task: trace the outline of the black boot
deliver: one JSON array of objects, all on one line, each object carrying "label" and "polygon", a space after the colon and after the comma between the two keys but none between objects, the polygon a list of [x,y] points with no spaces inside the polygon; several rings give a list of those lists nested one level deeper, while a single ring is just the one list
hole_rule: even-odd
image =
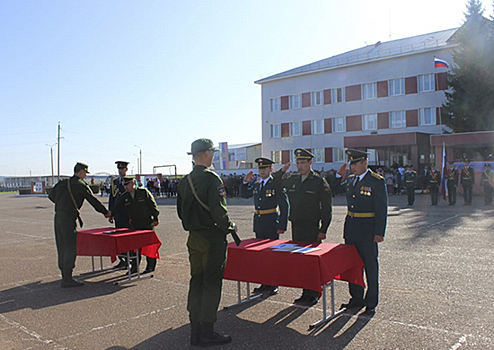
[{"label": "black boot", "polygon": [[210,346],[226,344],[231,342],[232,338],[227,335],[221,335],[214,331],[214,323],[209,323],[203,322],[201,325],[201,334],[199,342],[199,345],[203,347]]},{"label": "black boot", "polygon": [[68,270],[66,271],[62,271],[62,278],[61,287],[64,288],[76,287],[80,287],[84,285],[84,283],[77,281],[72,278],[72,270]]},{"label": "black boot", "polygon": [[191,321],[191,339],[190,341],[191,345],[200,345],[201,329],[201,323],[197,321]]}]

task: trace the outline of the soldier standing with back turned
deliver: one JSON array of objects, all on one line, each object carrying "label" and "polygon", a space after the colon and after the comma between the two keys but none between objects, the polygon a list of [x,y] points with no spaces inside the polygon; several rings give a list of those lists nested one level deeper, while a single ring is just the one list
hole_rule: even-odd
[{"label": "soldier standing with back turned", "polygon": [[182,179],[178,187],[177,208],[178,215],[182,222],[183,227],[189,234],[187,245],[189,256],[191,278],[189,288],[187,307],[191,324],[191,345],[207,346],[224,344],[232,341],[231,337],[227,335],[221,335],[214,331],[214,324],[217,319],[217,311],[221,296],[223,275],[226,262],[227,242],[226,238],[227,234],[236,231],[236,226],[230,219],[226,206],[225,189],[221,178],[214,172],[208,169],[212,164],[215,150],[213,142],[208,139],[198,139],[191,144],[191,153],[193,157],[194,167],[192,171]]}]

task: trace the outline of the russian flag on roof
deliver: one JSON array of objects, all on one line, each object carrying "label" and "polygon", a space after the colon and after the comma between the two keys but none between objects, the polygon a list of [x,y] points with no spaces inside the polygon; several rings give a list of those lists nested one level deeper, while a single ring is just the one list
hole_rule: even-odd
[{"label": "russian flag on roof", "polygon": [[450,67],[448,63],[444,60],[440,59],[436,57],[434,59],[435,66],[436,68],[441,67],[448,68]]}]

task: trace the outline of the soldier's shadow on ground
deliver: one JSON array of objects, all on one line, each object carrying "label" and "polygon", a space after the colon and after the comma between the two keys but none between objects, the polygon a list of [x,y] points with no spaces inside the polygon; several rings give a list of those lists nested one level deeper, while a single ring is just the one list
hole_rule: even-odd
[{"label": "soldier's shadow on ground", "polygon": [[35,310],[76,301],[109,295],[132,286],[123,287],[109,283],[93,282],[86,282],[87,286],[72,288],[61,288],[60,284],[60,280],[49,282],[44,282],[38,281],[14,287],[0,292],[0,314],[18,310],[27,309]]},{"label": "soldier's shadow on ground", "polygon": [[[215,349],[318,349],[345,349],[353,339],[367,324],[372,317],[356,315],[348,313],[341,314],[326,324],[313,330],[302,333],[290,328],[290,324],[303,314],[307,310],[291,306],[282,310],[261,324],[243,319],[238,315],[247,307],[241,307],[220,311],[218,315],[218,321],[215,325],[216,330],[223,334],[230,334],[233,339],[232,343],[221,346],[216,346]],[[166,330],[129,349],[121,346],[115,346],[105,349],[108,350],[195,349],[200,347],[190,346],[190,325],[185,325],[178,328]]]}]

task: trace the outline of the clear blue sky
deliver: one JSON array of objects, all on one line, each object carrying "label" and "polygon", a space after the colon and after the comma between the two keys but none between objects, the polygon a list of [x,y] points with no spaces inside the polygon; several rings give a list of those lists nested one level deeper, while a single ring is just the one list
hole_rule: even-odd
[{"label": "clear blue sky", "polygon": [[[35,175],[50,174],[50,146],[56,143],[58,121],[62,126],[61,157],[61,173],[69,176],[76,161],[88,162],[91,172],[116,173],[114,160],[129,160],[131,173],[137,171],[138,146],[142,149],[144,173],[150,173],[154,165],[177,164],[179,173],[190,172],[190,157],[186,153],[195,138],[206,137],[231,144],[261,141],[261,87],[252,82],[258,79],[376,42],[406,37],[461,26],[466,0],[418,0],[414,1],[388,0],[322,0],[176,1],[137,1],[115,0],[55,1],[1,0],[0,8],[0,175]],[[492,15],[492,1],[484,0],[485,16]]]}]

